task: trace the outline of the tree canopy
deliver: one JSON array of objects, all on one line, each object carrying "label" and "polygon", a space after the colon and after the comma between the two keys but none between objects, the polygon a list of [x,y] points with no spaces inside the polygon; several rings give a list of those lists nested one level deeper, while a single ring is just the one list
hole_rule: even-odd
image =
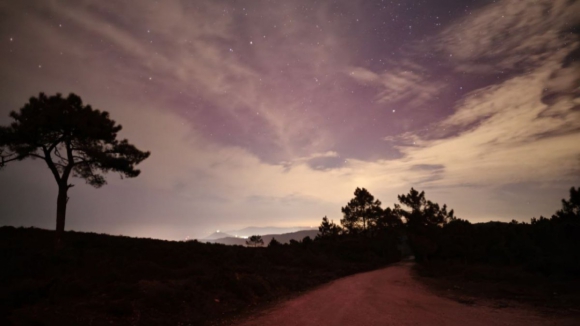
[{"label": "tree canopy", "polygon": [[264,242],[261,236],[259,235],[252,235],[246,241],[246,245],[249,246],[256,247],[265,245],[264,244]]},{"label": "tree canopy", "polygon": [[89,105],[84,104],[79,96],[72,94],[65,98],[60,93],[50,97],[41,92],[38,97],[33,97],[18,111],[11,111],[10,116],[14,121],[7,127],[0,126],[0,169],[10,162],[23,160],[27,158],[42,159],[47,165],[58,185],[57,212],[57,241],[63,231],[68,198],[67,191],[74,185],[67,183],[71,176],[84,179],[87,184],[97,188],[106,185],[105,172],[117,172],[123,177],[131,178],[139,176],[140,171],[134,167],[147,158],[151,153],[139,150],[125,139],[119,141],[116,136],[123,127],[110,118],[108,112],[94,109]]},{"label": "tree canopy", "polygon": [[269,243],[268,246],[269,247],[277,247],[283,245],[273,237],[272,238]]},{"label": "tree canopy", "polygon": [[321,224],[318,229],[319,231],[317,238],[331,238],[335,237],[339,235],[341,231],[341,228],[332,221],[329,221],[327,217],[325,216],[322,220]]},{"label": "tree canopy", "polygon": [[580,223],[580,187],[577,189],[573,187],[569,190],[570,196],[570,200],[562,199],[562,208],[555,213],[552,219],[559,220],[573,220],[577,223]]},{"label": "tree canopy", "polygon": [[419,192],[412,187],[408,195],[398,195],[400,203],[410,208],[410,210],[401,209],[400,213],[406,220],[407,227],[415,231],[435,226],[441,227],[451,221],[455,219],[454,212],[453,210],[447,211],[447,206],[444,204],[441,208],[438,203],[434,203],[426,199],[424,191]]},{"label": "tree canopy", "polygon": [[5,166],[8,162],[28,158],[37,158],[45,160],[56,181],[60,184],[67,181],[70,175],[81,178],[94,187],[100,187],[106,183],[103,173],[111,171],[120,173],[122,177],[136,177],[141,172],[134,167],[148,157],[151,153],[140,151],[126,140],[117,141],[117,134],[123,127],[109,118],[109,112],[96,110],[89,105],[84,105],[80,97],[74,94],[64,98],[59,94],[49,97],[42,93],[37,97],[32,97],[26,105],[18,112],[12,111],[9,116],[14,120],[8,127],[0,127],[1,167]]},{"label": "tree canopy", "polygon": [[380,200],[375,200],[374,196],[370,194],[370,192],[364,188],[356,188],[354,193],[355,197],[349,201],[347,205],[341,209],[343,214],[343,219],[341,219],[341,223],[348,233],[353,233],[366,232],[369,227],[375,222],[382,212]]}]

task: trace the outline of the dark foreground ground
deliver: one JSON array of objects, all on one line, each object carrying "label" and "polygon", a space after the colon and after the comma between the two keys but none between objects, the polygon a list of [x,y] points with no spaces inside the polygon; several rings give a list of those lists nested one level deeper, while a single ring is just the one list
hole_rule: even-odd
[{"label": "dark foreground ground", "polygon": [[250,248],[193,242],[177,242],[75,232],[66,232],[64,249],[54,250],[54,235],[52,231],[30,228],[0,227],[0,325],[198,325],[211,324],[232,318],[268,305],[272,301],[299,293],[343,276],[378,268],[399,259],[395,253],[385,252],[384,247],[352,241],[344,241],[329,248],[323,243],[311,241],[267,248]]},{"label": "dark foreground ground", "polygon": [[415,265],[414,269],[417,279],[431,290],[440,295],[468,305],[477,305],[483,303],[490,303],[499,308],[523,306],[550,314],[570,314],[578,316],[578,325],[580,325],[580,280],[579,276],[557,274],[553,275],[546,275],[536,272],[531,272],[520,266],[497,266],[482,264],[466,264],[449,261],[434,261]]},{"label": "dark foreground ground", "polygon": [[[408,262],[380,270],[400,257],[391,250],[394,244],[344,238],[333,242],[309,241],[266,248],[249,248],[192,242],[176,242],[77,232],[66,232],[64,249],[54,250],[54,232],[39,229],[0,227],[0,325],[230,325],[245,321],[244,325],[409,325],[580,325],[580,285],[577,277],[544,276],[515,267],[463,264],[433,260],[413,267]],[[374,270],[328,283],[342,277]]]},{"label": "dark foreground ground", "polygon": [[526,305],[500,307],[495,305],[493,300],[466,303],[438,295],[420,281],[422,277],[413,277],[411,262],[397,264],[389,267],[340,279],[308,293],[278,305],[262,313],[239,322],[239,326],[269,325],[290,326],[327,325],[331,326],[348,325],[368,326],[375,325],[472,325],[476,326],[503,325],[578,325],[580,321],[580,314],[553,312],[538,310]]}]

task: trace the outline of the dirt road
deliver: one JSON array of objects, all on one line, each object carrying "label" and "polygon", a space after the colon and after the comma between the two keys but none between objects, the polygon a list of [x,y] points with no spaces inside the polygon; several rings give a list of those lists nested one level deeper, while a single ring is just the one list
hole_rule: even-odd
[{"label": "dirt road", "polygon": [[384,269],[356,275],[338,280],[275,307],[258,316],[254,316],[242,322],[239,326],[255,326],[276,325],[280,326],[301,325],[355,325],[359,326],[374,325],[485,325],[580,325],[580,321],[571,318],[553,317],[538,314],[534,311],[512,308],[501,309],[483,305],[466,305],[434,294],[411,276],[411,263],[401,263]]}]

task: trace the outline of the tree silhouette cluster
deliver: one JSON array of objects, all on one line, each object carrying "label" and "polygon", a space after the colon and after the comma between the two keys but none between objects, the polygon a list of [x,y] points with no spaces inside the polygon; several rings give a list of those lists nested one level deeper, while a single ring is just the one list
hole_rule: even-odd
[{"label": "tree silhouette cluster", "polygon": [[355,238],[373,241],[382,240],[384,245],[397,241],[401,249],[408,245],[417,261],[424,262],[435,260],[458,261],[464,263],[483,263],[499,265],[517,265],[547,274],[555,273],[580,274],[580,189],[571,188],[569,200],[562,200],[562,207],[550,218],[534,218],[528,223],[512,221],[511,223],[493,222],[474,224],[457,218],[452,210],[426,199],[425,193],[411,188],[410,193],[397,196],[400,203],[383,209],[379,200],[374,198],[366,189],[357,188],[354,193],[355,197],[342,208],[343,217],[338,225],[324,217],[320,225],[317,240],[329,242],[337,242]]},{"label": "tree silhouette cluster", "polygon": [[[400,204],[395,204],[393,208],[388,207],[383,210],[380,200],[376,199],[364,188],[357,188],[354,193],[355,197],[348,202],[346,206],[341,209],[343,216],[340,222],[341,226],[335,224],[324,217],[319,229],[321,237],[330,237],[342,234],[347,235],[363,235],[370,236],[381,233],[387,230],[394,231],[399,231],[403,229],[409,230],[413,233],[423,233],[430,229],[443,226],[456,219],[453,210],[447,211],[447,205],[440,206],[426,199],[424,193],[411,188],[409,194],[398,196]],[[407,207],[408,209],[401,208],[401,204]]]},{"label": "tree silhouette cluster", "polygon": [[341,209],[343,216],[338,225],[324,217],[320,226],[318,239],[326,241],[349,238],[369,239],[369,241],[386,241],[391,248],[395,242],[400,246],[407,245],[404,239],[409,239],[409,244],[413,249],[417,258],[421,260],[428,257],[433,251],[436,246],[431,238],[431,234],[456,219],[453,210],[448,211],[446,205],[441,206],[426,199],[424,192],[419,192],[413,188],[406,194],[398,196],[399,202],[392,207],[381,208],[381,201],[377,199],[364,188],[357,188],[354,193],[354,198],[349,201],[346,206]]},{"label": "tree silhouette cluster", "polygon": [[443,261],[455,261],[463,263],[480,263],[498,266],[521,266],[527,271],[540,273],[547,276],[554,275],[561,275],[576,276],[580,275],[580,190],[573,187],[570,191],[570,199],[562,199],[562,208],[550,217],[532,218],[529,223],[513,221],[509,223],[492,222],[473,224],[464,220],[454,220],[432,237],[439,247],[432,258]]}]

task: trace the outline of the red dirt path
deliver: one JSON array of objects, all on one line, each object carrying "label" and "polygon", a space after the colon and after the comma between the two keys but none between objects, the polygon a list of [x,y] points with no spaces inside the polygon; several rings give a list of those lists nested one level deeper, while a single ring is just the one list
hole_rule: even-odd
[{"label": "red dirt path", "polygon": [[401,263],[387,268],[343,278],[279,305],[257,316],[253,316],[238,324],[238,326],[258,326],[275,325],[279,326],[336,325],[354,325],[358,326],[375,325],[462,325],[480,326],[497,325],[580,325],[580,320],[567,317],[545,316],[533,311],[520,308],[495,308],[482,305],[467,305],[436,295],[411,276],[411,263]]}]

